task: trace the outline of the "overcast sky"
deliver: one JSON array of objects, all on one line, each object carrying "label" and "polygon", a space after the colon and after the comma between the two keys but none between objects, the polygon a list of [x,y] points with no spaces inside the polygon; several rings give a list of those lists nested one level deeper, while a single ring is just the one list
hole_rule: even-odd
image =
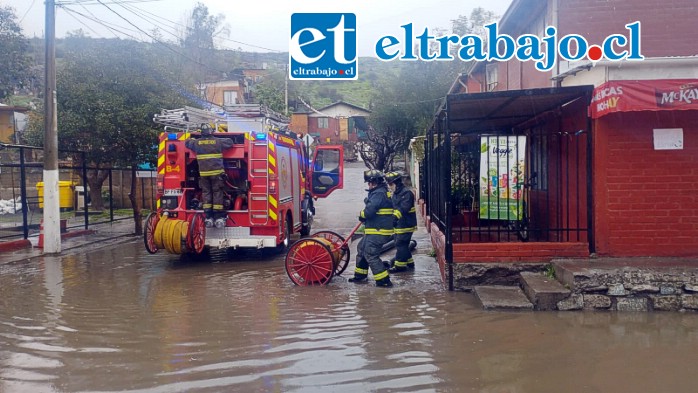
[{"label": "overcast sky", "polygon": [[[357,15],[357,28],[359,56],[373,56],[373,48],[380,37],[390,34],[397,35],[402,32],[401,25],[412,22],[417,33],[425,28],[450,28],[450,20],[461,14],[469,15],[472,9],[479,6],[503,15],[512,0],[403,0],[399,1],[381,0],[334,1],[330,0],[242,0],[200,0],[212,14],[223,14],[231,34],[217,42],[219,48],[235,49],[240,48],[246,51],[266,51],[262,48],[284,52],[288,51],[291,14],[298,12],[351,12]],[[181,25],[189,11],[194,8],[196,0],[102,0],[113,12],[96,0],[56,0],[74,12],[70,14],[60,7],[57,13],[56,30],[58,37],[63,37],[69,31],[82,29],[91,37],[112,37],[116,34],[125,37],[122,33],[112,31],[87,18],[97,19],[112,24],[113,29],[133,36],[143,41],[153,41],[123,19],[126,19],[147,33],[158,27],[164,40],[173,40],[176,28],[172,22]],[[0,0],[0,4],[12,6],[21,22],[26,37],[36,36],[43,37],[44,23],[44,0]]]}]

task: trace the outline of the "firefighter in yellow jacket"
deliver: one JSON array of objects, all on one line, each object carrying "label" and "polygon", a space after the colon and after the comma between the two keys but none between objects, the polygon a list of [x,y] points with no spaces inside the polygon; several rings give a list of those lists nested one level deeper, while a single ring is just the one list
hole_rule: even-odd
[{"label": "firefighter in yellow jacket", "polygon": [[367,281],[369,266],[372,272],[377,286],[382,287],[393,287],[388,271],[381,260],[380,255],[383,245],[389,241],[394,232],[393,227],[393,207],[385,181],[383,173],[377,170],[369,170],[364,172],[364,181],[369,185],[368,195],[365,201],[365,208],[359,213],[359,220],[365,223],[365,235],[357,247],[357,259],[354,277],[349,279],[349,282],[360,283]]},{"label": "firefighter in yellow jacket", "polygon": [[209,124],[202,124],[201,129],[201,138],[197,139],[190,139],[186,141],[186,147],[195,152],[197,157],[199,174],[199,185],[202,189],[203,207],[206,216],[205,225],[210,228],[215,225],[218,228],[224,228],[226,223],[225,214],[223,209],[225,178],[225,173],[223,164],[222,151],[233,146],[232,139],[217,138],[213,136],[213,130]]},{"label": "firefighter in yellow jacket", "polygon": [[413,192],[403,185],[401,172],[391,172],[386,175],[386,181],[389,185],[391,189],[395,220],[395,238],[396,256],[391,262],[391,267],[389,271],[393,273],[407,271],[414,271],[415,267],[413,257],[409,248],[410,243],[413,233],[417,228],[417,222],[415,204],[415,198]]}]

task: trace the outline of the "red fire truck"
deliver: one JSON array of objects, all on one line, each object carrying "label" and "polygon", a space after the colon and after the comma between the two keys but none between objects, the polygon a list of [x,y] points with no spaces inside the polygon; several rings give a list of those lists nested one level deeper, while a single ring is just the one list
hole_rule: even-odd
[{"label": "red fire truck", "polygon": [[[225,108],[225,112],[217,113],[187,107],[180,109],[163,111],[153,119],[166,127],[159,140],[157,191],[158,209],[147,217],[144,226],[144,243],[148,252],[154,253],[163,248],[173,254],[200,254],[209,248],[276,248],[280,251],[286,248],[293,233],[310,234],[314,212],[313,199],[328,197],[334,190],[343,188],[343,150],[341,146],[315,146],[310,161],[310,148],[294,133],[288,131],[288,119],[260,105],[237,105]],[[206,228],[200,189],[198,185],[198,168],[196,154],[184,146],[188,138],[200,138],[200,124],[210,124],[216,128],[215,137],[233,139],[234,146],[222,152],[227,179],[224,208],[227,212],[226,226],[222,228]]]}]

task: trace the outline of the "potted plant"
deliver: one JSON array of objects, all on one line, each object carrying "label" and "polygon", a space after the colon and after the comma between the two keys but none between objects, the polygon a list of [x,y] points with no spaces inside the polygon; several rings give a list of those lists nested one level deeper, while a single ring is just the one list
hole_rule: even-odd
[{"label": "potted plant", "polygon": [[452,155],[451,174],[451,200],[453,208],[453,221],[454,225],[467,226],[478,226],[479,166],[479,145],[472,148],[469,143],[468,145],[457,146]]}]

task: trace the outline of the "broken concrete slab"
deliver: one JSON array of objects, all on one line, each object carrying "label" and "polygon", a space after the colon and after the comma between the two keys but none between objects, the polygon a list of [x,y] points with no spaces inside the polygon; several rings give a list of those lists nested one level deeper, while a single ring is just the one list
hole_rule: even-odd
[{"label": "broken concrete slab", "polygon": [[570,296],[570,290],[566,288],[553,278],[549,278],[542,274],[530,272],[521,272],[521,277],[523,289],[529,300],[533,303],[536,310],[557,310],[557,303]]},{"label": "broken concrete slab", "polygon": [[477,286],[472,289],[481,303],[484,309],[489,310],[533,310],[533,305],[519,287],[509,286]]}]

